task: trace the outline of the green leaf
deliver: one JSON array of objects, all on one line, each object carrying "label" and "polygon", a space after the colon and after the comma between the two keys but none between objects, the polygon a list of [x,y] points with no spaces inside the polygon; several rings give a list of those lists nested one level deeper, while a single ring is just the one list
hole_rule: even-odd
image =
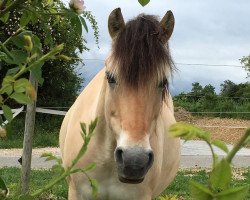
[{"label": "green leaf", "polygon": [[4,84],[1,89],[0,92],[2,94],[7,93],[5,94],[10,95],[11,94],[13,90],[13,86],[9,83],[10,84]]},{"label": "green leaf", "polygon": [[92,120],[89,126],[89,133],[88,134],[92,135],[94,131],[94,130],[96,127],[98,119],[96,118],[93,122]]},{"label": "green leaf", "polygon": [[49,152],[50,153],[41,153],[43,154],[39,157],[46,157],[53,156],[53,154]]},{"label": "green leaf", "polygon": [[27,87],[32,85],[31,84],[28,80],[26,80],[28,79],[22,78],[18,80],[14,83],[14,91],[18,93],[21,93],[25,92]]},{"label": "green leaf", "polygon": [[53,171],[58,174],[62,174],[64,172],[64,168],[60,165],[57,164],[52,166],[52,171]]},{"label": "green leaf", "polygon": [[8,57],[5,53],[0,51],[0,61],[3,61],[1,60],[6,61],[4,60],[8,59]]},{"label": "green leaf", "polygon": [[3,179],[0,177],[0,198],[2,194],[3,197],[6,197],[7,196],[9,192],[7,187]]},{"label": "green leaf", "polygon": [[7,12],[7,13],[3,15],[0,19],[3,23],[6,23],[8,21],[10,14],[10,12]]},{"label": "green leaf", "polygon": [[194,199],[201,200],[211,200],[213,199],[213,195],[211,191],[205,186],[201,184],[194,181],[190,181],[190,187],[191,195]]},{"label": "green leaf", "polygon": [[86,130],[86,124],[84,123],[80,123],[81,129],[84,135],[85,137],[87,133]]},{"label": "green leaf", "polygon": [[38,18],[37,14],[36,14],[32,12],[30,12],[30,21],[32,25],[34,25],[38,23]]},{"label": "green leaf", "polygon": [[11,40],[14,45],[22,49],[23,49],[26,44],[23,36],[26,35],[28,35],[32,37],[32,32],[30,31],[24,31],[22,32],[16,36],[12,37]]},{"label": "green leaf", "polygon": [[2,88],[0,90],[0,94],[4,94],[5,92],[8,96],[9,95],[12,93],[13,89],[13,84],[15,81],[13,77],[8,75],[4,77],[2,84]]},{"label": "green leaf", "polygon": [[10,51],[10,52],[13,57],[13,59],[10,59],[9,56],[6,60],[5,58],[5,62],[9,63],[10,64],[14,64],[18,65],[26,62],[28,56],[27,53],[21,50],[14,50]]},{"label": "green leaf", "polygon": [[78,15],[75,15],[75,17],[73,17],[70,19],[73,26],[76,32],[81,36],[82,36],[82,24],[80,19]]},{"label": "green leaf", "polygon": [[227,189],[228,186],[231,180],[232,175],[231,170],[230,164],[223,158],[215,167],[210,174],[209,179],[209,181],[212,187],[217,190],[217,189],[222,190]]},{"label": "green leaf", "polygon": [[87,32],[88,32],[88,28],[86,22],[84,18],[80,16],[80,19],[82,24],[86,31]]},{"label": "green leaf", "polygon": [[196,137],[197,137],[210,143],[211,137],[209,133],[199,128],[187,123],[185,123],[179,122],[181,123],[176,123],[171,126],[169,130],[170,134],[174,137],[180,137],[184,139],[185,140],[190,140]]},{"label": "green leaf", "polygon": [[42,49],[42,45],[40,39],[40,38],[35,35],[32,36],[32,41],[33,45],[32,54],[38,53],[36,54],[42,55],[43,54]]},{"label": "green leaf", "polygon": [[7,75],[13,75],[17,73],[20,69],[20,67],[17,67],[10,69],[7,71]]},{"label": "green leaf", "polygon": [[216,196],[216,200],[244,200],[249,193],[250,186],[249,185],[245,185],[245,186],[238,187],[236,188],[232,188],[225,190],[221,192]]},{"label": "green leaf", "polygon": [[44,153],[40,156],[46,158],[46,160],[44,161],[54,160],[58,159],[51,153]]},{"label": "green leaf", "polygon": [[83,169],[85,172],[93,170],[96,168],[96,164],[94,163],[92,163],[90,164],[83,168],[85,169]]},{"label": "green leaf", "polygon": [[8,84],[14,83],[15,81],[15,79],[11,76],[5,76],[3,81],[3,85]]},{"label": "green leaf", "polygon": [[33,75],[38,82],[38,83],[42,85],[44,81],[44,79],[42,77],[42,67],[44,64],[44,62],[39,62],[41,63],[38,63],[32,66],[33,67],[29,70],[33,73]]},{"label": "green leaf", "polygon": [[18,102],[18,103],[23,104],[27,104],[32,103],[32,101],[29,97],[22,93],[14,93],[9,97],[11,98]]},{"label": "green leaf", "polygon": [[32,16],[29,11],[25,10],[22,15],[20,19],[20,26],[23,27],[27,25],[30,21]]},{"label": "green leaf", "polygon": [[44,5],[51,6],[52,6],[54,2],[52,1],[54,0],[46,0],[46,4]]},{"label": "green leaf", "polygon": [[97,199],[98,191],[98,183],[96,179],[90,179],[92,191],[92,195],[93,199]]},{"label": "green leaf", "polygon": [[227,145],[222,141],[220,140],[213,140],[212,143],[214,145],[222,150],[227,153],[229,152]]},{"label": "green leaf", "polygon": [[51,34],[47,33],[45,38],[44,43],[46,45],[51,46],[53,43],[54,42],[52,37]]},{"label": "green leaf", "polygon": [[4,115],[4,116],[8,121],[8,122],[12,121],[13,117],[13,115],[11,109],[11,108],[6,105],[3,105],[2,108]]},{"label": "green leaf", "polygon": [[138,0],[139,3],[143,6],[147,5],[150,1],[151,0]]}]

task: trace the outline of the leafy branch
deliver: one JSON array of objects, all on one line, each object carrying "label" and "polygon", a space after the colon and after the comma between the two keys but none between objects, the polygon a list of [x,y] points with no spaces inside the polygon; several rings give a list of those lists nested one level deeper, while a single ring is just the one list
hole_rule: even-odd
[{"label": "leafy branch", "polygon": [[[36,197],[40,195],[51,188],[59,182],[63,180],[68,176],[71,174],[79,172],[81,172],[85,174],[93,187],[97,186],[92,184],[93,180],[87,175],[86,171],[93,170],[95,165],[91,165],[91,168],[81,169],[74,169],[75,166],[82,157],[86,152],[88,145],[92,136],[93,136],[95,127],[96,127],[97,121],[97,119],[96,119],[90,123],[88,131],[86,129],[86,125],[85,123],[81,123],[82,132],[81,133],[84,143],[81,148],[76,157],[72,162],[71,164],[59,177],[52,181],[43,188],[39,190],[36,191],[29,196],[34,197]],[[95,191],[97,190],[95,187],[93,191]],[[96,196],[96,194],[92,194],[95,196]]]},{"label": "leafy branch", "polygon": [[[71,165],[64,170],[62,166],[62,160],[56,157],[51,154],[46,153],[41,156],[46,158],[46,161],[51,160],[56,160],[57,164],[52,167],[52,169],[59,169],[60,173],[60,175],[45,186],[42,188],[30,194],[23,194],[17,197],[20,200],[31,199],[35,199],[43,193],[47,191],[70,175],[70,174],[79,173],[79,172],[84,174],[87,178],[90,183],[90,185],[92,188],[92,195],[94,199],[97,197],[98,187],[97,181],[96,180],[91,178],[87,173],[95,168],[95,164],[91,164],[82,169],[79,168],[75,169],[75,167],[78,162],[86,152],[89,143],[92,136],[93,136],[95,128],[97,124],[97,119],[95,119],[95,120],[91,122],[89,126],[87,127],[85,123],[81,123],[81,127],[82,131],[81,134],[84,141],[84,142],[81,148],[76,157],[72,162]],[[8,195],[8,190],[6,185],[0,176],[0,198],[2,194],[2,196],[7,197]]]},{"label": "leafy branch", "polygon": [[[180,137],[187,141],[196,138],[202,139],[204,141],[208,144],[212,152],[213,158],[213,163],[212,170],[209,175],[209,180],[207,186],[201,184],[195,181],[190,181],[190,186],[191,194],[194,199],[201,200],[226,200],[231,199],[244,200],[248,193],[250,188],[250,185],[244,185],[240,187],[233,188],[229,187],[230,183],[232,179],[232,173],[231,164],[232,160],[238,151],[244,146],[250,143],[250,127],[245,133],[236,145],[235,144],[233,148],[230,152],[226,145],[223,141],[217,140],[212,140],[210,133],[186,123],[177,123],[172,125],[169,130],[171,135],[175,137]],[[225,158],[218,160],[218,156],[214,153],[213,145],[221,149],[227,154]]]}]

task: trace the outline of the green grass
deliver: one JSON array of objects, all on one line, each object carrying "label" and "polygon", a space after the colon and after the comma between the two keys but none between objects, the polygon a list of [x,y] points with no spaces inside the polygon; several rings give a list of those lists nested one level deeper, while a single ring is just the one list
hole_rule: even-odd
[{"label": "green grass", "polygon": [[[18,194],[20,191],[20,169],[18,168],[0,168],[0,176],[5,180],[6,184],[10,191],[10,195]],[[32,170],[31,174],[30,191],[34,191],[41,188],[43,186],[47,184],[52,178],[56,176],[56,174],[50,170]],[[45,194],[44,194],[38,199],[41,200],[45,200],[49,199],[53,200],[62,199],[66,199],[67,195],[67,185],[66,181],[62,181],[61,183],[56,185],[49,191]]]},{"label": "green grass", "polygon": [[[186,200],[189,200],[189,184],[188,184],[191,179],[197,181],[201,183],[206,183],[208,178],[207,174],[205,170],[196,171],[188,170],[183,170],[178,173],[175,179],[172,183],[161,195],[169,194],[173,195],[174,194],[178,195],[178,197],[181,197]],[[20,170],[17,168],[0,168],[0,176],[5,180],[7,185],[10,189],[10,193],[14,194],[20,189],[18,180],[20,180]],[[37,189],[42,186],[47,184],[55,174],[50,170],[33,170],[31,174],[31,191]],[[57,185],[45,194],[43,194],[38,200],[48,200],[48,199],[52,200],[67,199],[67,185],[65,181],[64,181]],[[232,186],[239,186],[245,184],[250,184],[250,168],[243,170],[242,176],[245,180],[234,179]],[[246,200],[250,198],[250,194],[249,194]]]},{"label": "green grass", "polygon": [[[36,119],[34,135],[33,140],[33,147],[57,147],[58,145],[59,132],[60,128],[63,118],[62,116],[48,115],[37,114]],[[23,113],[22,113],[12,121],[7,130],[8,130],[8,134],[6,138],[0,138],[0,149],[11,148],[22,148],[23,144],[24,130],[24,119],[25,117]]]},{"label": "green grass", "polygon": [[[58,141],[59,139],[58,132],[35,132],[33,140],[33,147],[39,148],[46,147],[58,147]],[[22,148],[23,146],[23,134],[19,134],[12,137],[2,138],[0,138],[0,149],[18,148]]]}]

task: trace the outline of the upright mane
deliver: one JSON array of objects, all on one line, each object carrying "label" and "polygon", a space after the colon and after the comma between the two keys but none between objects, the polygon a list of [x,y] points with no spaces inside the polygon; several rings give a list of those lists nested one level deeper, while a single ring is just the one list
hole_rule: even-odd
[{"label": "upright mane", "polygon": [[126,85],[137,87],[144,84],[153,78],[154,80],[159,81],[165,77],[168,71],[172,72],[174,65],[170,53],[168,43],[164,45],[159,38],[162,33],[159,22],[156,16],[142,14],[137,17],[127,22],[125,27],[117,36],[113,43],[112,54],[113,58],[117,65],[120,75],[119,79],[125,81]]}]

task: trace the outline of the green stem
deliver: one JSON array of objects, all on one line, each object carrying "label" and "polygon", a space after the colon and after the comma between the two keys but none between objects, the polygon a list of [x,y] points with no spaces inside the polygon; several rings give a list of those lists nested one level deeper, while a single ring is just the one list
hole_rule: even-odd
[{"label": "green stem", "polygon": [[15,0],[17,1],[13,1],[9,6],[4,9],[5,10],[0,11],[0,17],[1,17],[7,13],[8,12],[17,7],[21,4],[25,2],[26,1],[28,0]]},{"label": "green stem", "polygon": [[23,27],[20,27],[17,31],[8,38],[3,44],[4,45],[6,45],[13,37],[17,35],[24,30]]},{"label": "green stem", "polygon": [[216,161],[216,156],[213,148],[211,144],[207,141],[206,142],[208,145],[212,153],[213,161],[213,169],[215,167]]},{"label": "green stem", "polygon": [[9,57],[13,60],[13,57],[9,51],[2,42],[0,42],[0,46],[2,49],[7,55]]},{"label": "green stem", "polygon": [[32,194],[30,195],[34,197],[41,195],[44,192],[51,188],[56,184],[64,179],[71,174],[79,172],[83,172],[87,177],[89,181],[91,180],[90,178],[85,171],[80,169],[76,169],[72,170],[80,159],[85,153],[87,149],[90,139],[91,136],[87,136],[84,141],[84,143],[78,154],[74,160],[73,160],[71,164],[63,174],[56,179],[52,181],[47,185],[43,188],[36,191]]},{"label": "green stem", "polygon": [[16,75],[15,74],[13,78],[16,79],[22,75],[24,73],[28,71],[33,67],[39,63],[43,62],[50,58],[50,57],[55,55],[60,52],[63,48],[63,44],[61,44],[59,45],[51,50],[51,51],[44,55],[40,58],[27,67],[25,68],[21,68],[21,69]]},{"label": "green stem", "polygon": [[71,168],[68,168],[63,174],[56,179],[52,181],[44,187],[43,188],[36,191],[32,194],[30,195],[34,197],[41,195],[41,194],[49,189],[59,182],[67,177],[70,173]]},{"label": "green stem", "polygon": [[233,149],[229,152],[226,158],[226,160],[229,162],[227,163],[231,163],[232,160],[238,151],[243,147],[245,142],[248,138],[249,136],[250,138],[250,128],[248,128],[243,136],[240,140],[236,145],[234,145]]}]

